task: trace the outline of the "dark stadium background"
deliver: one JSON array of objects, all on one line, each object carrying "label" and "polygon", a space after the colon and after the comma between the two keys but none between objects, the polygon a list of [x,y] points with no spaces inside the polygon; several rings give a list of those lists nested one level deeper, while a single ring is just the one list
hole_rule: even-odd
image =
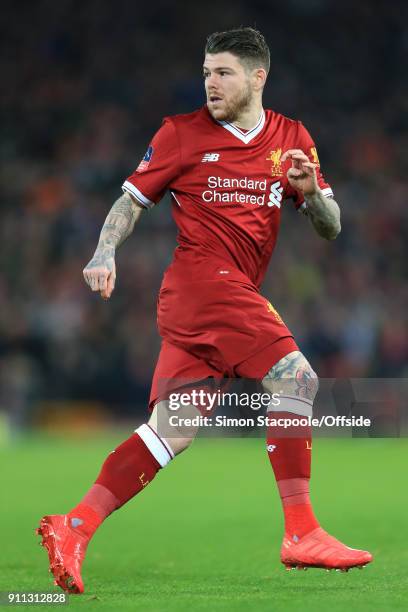
[{"label": "dark stadium background", "polygon": [[0,28],[2,93],[0,266],[0,409],[16,428],[40,422],[58,424],[58,415],[80,422],[80,414],[98,420],[102,414],[140,419],[146,408],[150,381],[160,344],[155,324],[156,293],[176,242],[167,199],[144,216],[117,256],[118,275],[116,292],[107,304],[90,291],[82,279],[82,269],[92,256],[104,218],[121,191],[122,182],[136,166],[165,115],[189,112],[203,104],[202,58],[207,33],[245,24],[260,28],[270,45],[272,63],[264,105],[303,122],[315,138],[323,170],[341,207],[343,232],[333,244],[323,241],[289,205],[285,211],[279,243],[262,290],[280,312],[317,372],[323,377],[403,377],[408,375],[407,285],[408,187],[408,86],[406,78],[408,39],[406,3],[384,1],[288,0],[281,2],[222,0],[211,3],[176,2],[44,1],[32,2],[3,2]]}]

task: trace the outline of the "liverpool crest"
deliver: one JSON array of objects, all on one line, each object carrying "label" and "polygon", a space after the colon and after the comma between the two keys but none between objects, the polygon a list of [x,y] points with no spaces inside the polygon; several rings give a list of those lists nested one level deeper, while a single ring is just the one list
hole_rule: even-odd
[{"label": "liverpool crest", "polygon": [[279,149],[270,151],[270,155],[265,159],[272,162],[271,167],[271,174],[273,177],[276,176],[282,176],[283,173],[280,159],[282,154],[282,150],[280,147]]}]

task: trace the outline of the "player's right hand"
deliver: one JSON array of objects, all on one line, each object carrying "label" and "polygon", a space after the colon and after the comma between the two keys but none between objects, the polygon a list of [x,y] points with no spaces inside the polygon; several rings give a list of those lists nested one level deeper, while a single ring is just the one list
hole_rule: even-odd
[{"label": "player's right hand", "polygon": [[105,257],[95,254],[94,256],[86,266],[83,271],[83,275],[86,283],[88,284],[92,291],[99,291],[102,298],[106,300],[110,298],[115,286],[116,274],[116,270],[115,261],[113,256]]}]

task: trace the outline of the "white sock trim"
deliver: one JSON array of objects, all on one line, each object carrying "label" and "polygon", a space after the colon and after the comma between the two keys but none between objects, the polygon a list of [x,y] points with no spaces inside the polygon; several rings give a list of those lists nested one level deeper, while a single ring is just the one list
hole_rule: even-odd
[{"label": "white sock trim", "polygon": [[313,403],[309,400],[301,398],[294,396],[286,396],[280,395],[279,398],[280,402],[278,405],[270,404],[267,408],[267,412],[287,412],[297,414],[303,416],[312,416],[313,412]]},{"label": "white sock trim", "polygon": [[147,425],[151,430],[159,439],[166,448],[170,455],[172,459],[173,459],[175,455],[172,449],[165,439],[160,436],[156,431],[154,427],[147,423]]},{"label": "white sock trim", "polygon": [[140,437],[154,457],[161,466],[163,468],[174,458],[174,453],[166,442],[147,424],[143,424],[138,428],[135,431]]}]

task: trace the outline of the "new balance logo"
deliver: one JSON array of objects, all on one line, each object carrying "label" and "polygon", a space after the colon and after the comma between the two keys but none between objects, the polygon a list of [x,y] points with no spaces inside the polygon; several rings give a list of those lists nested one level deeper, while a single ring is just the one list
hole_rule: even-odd
[{"label": "new balance logo", "polygon": [[276,206],[279,208],[281,207],[283,187],[280,185],[280,181],[275,181],[271,186],[268,203],[267,203],[269,207]]},{"label": "new balance logo", "polygon": [[219,160],[220,154],[216,153],[206,153],[202,159],[202,163],[205,162],[215,162]]}]

